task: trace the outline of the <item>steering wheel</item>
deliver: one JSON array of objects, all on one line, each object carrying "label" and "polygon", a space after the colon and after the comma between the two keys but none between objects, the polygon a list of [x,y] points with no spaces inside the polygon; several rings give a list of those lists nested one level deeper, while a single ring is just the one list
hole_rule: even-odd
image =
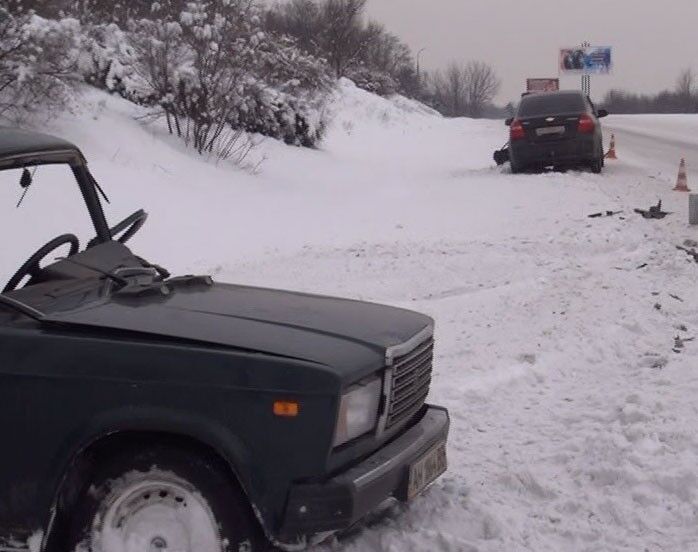
[{"label": "steering wheel", "polygon": [[23,264],[9,281],[3,290],[3,293],[13,291],[26,276],[36,277],[41,272],[40,262],[51,253],[60,247],[66,244],[70,244],[70,250],[68,256],[74,256],[79,250],[79,239],[73,234],[65,234],[55,238],[40,248]]},{"label": "steering wheel", "polygon": [[139,231],[146,221],[149,215],[142,209],[137,211],[110,229],[112,237],[124,231],[123,235],[117,240],[119,243],[124,244]]}]

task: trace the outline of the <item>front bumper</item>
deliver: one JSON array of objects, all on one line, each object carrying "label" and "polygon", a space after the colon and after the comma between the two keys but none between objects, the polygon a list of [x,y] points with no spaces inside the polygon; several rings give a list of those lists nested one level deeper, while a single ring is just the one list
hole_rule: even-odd
[{"label": "front bumper", "polygon": [[279,538],[281,542],[296,542],[299,537],[340,530],[348,528],[391,497],[407,501],[407,490],[410,466],[435,446],[447,439],[450,422],[448,412],[440,407],[429,406],[421,420],[398,437],[359,464],[323,483],[294,485],[291,489]]}]

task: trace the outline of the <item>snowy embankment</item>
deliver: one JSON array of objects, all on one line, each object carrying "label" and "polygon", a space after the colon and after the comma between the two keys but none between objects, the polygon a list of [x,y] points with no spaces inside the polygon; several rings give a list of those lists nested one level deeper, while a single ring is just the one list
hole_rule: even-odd
[{"label": "snowy embankment", "polygon": [[[209,272],[220,280],[340,295],[410,307],[430,314],[437,320],[437,358],[431,401],[448,406],[452,416],[448,474],[408,507],[400,506],[348,539],[319,548],[322,552],[491,551],[678,551],[698,549],[698,371],[698,341],[674,351],[676,337],[698,337],[697,265],[674,247],[698,233],[685,225],[685,196],[671,192],[673,174],[659,177],[642,164],[625,160],[652,158],[656,150],[630,151],[619,142],[619,157],[602,176],[578,173],[515,176],[493,166],[490,153],[506,139],[502,122],[443,119],[405,100],[391,102],[368,95],[344,83],[333,108],[337,116],[321,151],[306,151],[267,141],[253,154],[268,156],[258,176],[203,162],[172,141],[156,137],[131,119],[132,107],[114,98],[91,93],[83,114],[62,120],[55,129],[83,146],[96,176],[113,198],[112,221],[144,206],[152,218],[131,244],[138,253],[177,272]],[[647,221],[632,213],[633,207],[646,207],[661,197],[672,215],[663,221]],[[588,219],[588,214],[604,210],[624,210],[621,216]],[[655,124],[651,118],[636,118],[646,126]],[[37,245],[51,237],[40,233]]]}]

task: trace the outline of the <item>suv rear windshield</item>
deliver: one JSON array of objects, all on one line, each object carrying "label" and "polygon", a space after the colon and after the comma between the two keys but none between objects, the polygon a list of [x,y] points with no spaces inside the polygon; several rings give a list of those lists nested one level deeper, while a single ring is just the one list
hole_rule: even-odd
[{"label": "suv rear windshield", "polygon": [[544,116],[566,114],[575,114],[584,112],[586,109],[584,98],[581,94],[573,94],[536,94],[524,97],[521,102],[518,113],[518,117],[529,117]]}]

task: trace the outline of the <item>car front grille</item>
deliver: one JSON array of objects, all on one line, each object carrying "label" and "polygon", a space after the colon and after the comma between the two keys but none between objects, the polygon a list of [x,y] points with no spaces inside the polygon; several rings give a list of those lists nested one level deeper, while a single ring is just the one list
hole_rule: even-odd
[{"label": "car front grille", "polygon": [[429,338],[407,354],[395,358],[391,367],[392,375],[386,429],[408,419],[421,409],[429,392],[433,366],[434,344],[433,338]]}]

